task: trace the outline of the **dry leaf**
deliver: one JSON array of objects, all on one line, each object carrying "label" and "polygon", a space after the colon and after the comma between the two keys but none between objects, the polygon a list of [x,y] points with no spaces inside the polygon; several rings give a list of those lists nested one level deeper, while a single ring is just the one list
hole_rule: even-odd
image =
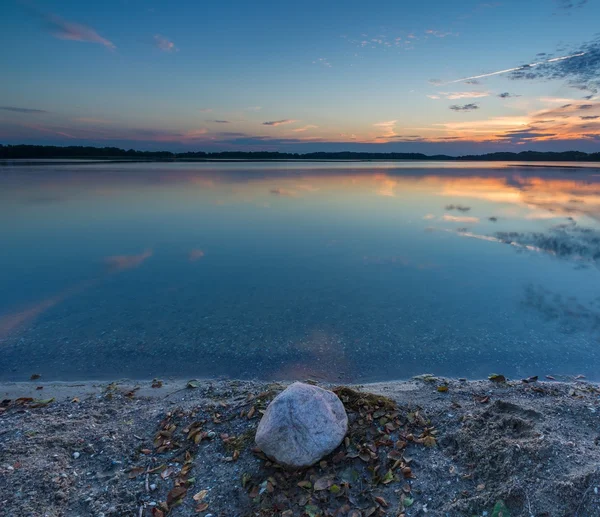
[{"label": "dry leaf", "polygon": [[198,513],[200,513],[205,511],[208,509],[209,505],[208,503],[201,503],[195,508],[195,512]]},{"label": "dry leaf", "polygon": [[197,493],[193,496],[193,500],[197,502],[200,502],[204,500],[208,494],[208,490],[201,490],[201,491]]}]

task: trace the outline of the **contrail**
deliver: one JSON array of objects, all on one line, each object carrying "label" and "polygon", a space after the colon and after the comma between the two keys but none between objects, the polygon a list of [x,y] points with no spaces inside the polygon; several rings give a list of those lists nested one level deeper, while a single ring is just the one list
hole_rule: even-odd
[{"label": "contrail", "polygon": [[576,54],[554,58],[544,61],[529,64],[507,69],[479,75],[468,77],[463,78],[456,80],[449,81],[441,84],[452,84],[461,82],[469,80],[483,78],[498,75],[521,70],[534,67],[542,64],[555,62],[582,56],[586,53],[582,52]]}]

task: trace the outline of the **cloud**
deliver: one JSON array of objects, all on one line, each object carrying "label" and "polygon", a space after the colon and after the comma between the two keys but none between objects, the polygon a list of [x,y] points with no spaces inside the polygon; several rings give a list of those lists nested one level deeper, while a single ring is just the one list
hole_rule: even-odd
[{"label": "cloud", "polygon": [[397,120],[390,120],[392,121],[387,121],[376,123],[373,124],[374,127],[382,127],[386,128],[393,127],[397,122]]},{"label": "cloud", "polygon": [[191,262],[195,262],[201,259],[205,256],[205,252],[203,250],[197,249],[192,249],[189,254],[187,259]]},{"label": "cloud", "polygon": [[570,86],[582,90],[587,90],[596,93],[600,87],[600,36],[572,50],[572,55],[549,59],[545,61],[522,66],[510,72],[510,78],[514,80],[530,80],[534,79],[549,80],[566,80]]},{"label": "cloud", "polygon": [[213,111],[212,109],[208,108],[203,108],[199,109],[200,112],[205,113],[209,113]]},{"label": "cloud", "polygon": [[583,56],[587,52],[581,51],[574,54],[550,59],[543,61],[501,70],[454,80],[444,82],[437,80],[430,80],[430,82],[437,81],[433,84],[453,84],[461,82],[466,82],[470,80],[478,79],[498,75],[510,73],[518,73],[524,70],[528,70],[532,68],[546,64],[558,63]]},{"label": "cloud", "polygon": [[475,217],[463,216],[454,216],[446,214],[441,218],[445,221],[451,222],[470,223],[477,223],[479,222],[479,218]]},{"label": "cloud", "polygon": [[294,129],[291,130],[294,132],[304,132],[310,129],[314,129],[319,127],[315,125],[307,125],[305,126],[300,128]]},{"label": "cloud", "polygon": [[247,111],[252,111],[256,112],[261,110],[263,108],[260,106],[252,106],[250,107],[244,108],[246,112]]},{"label": "cloud", "polygon": [[9,106],[0,106],[0,110],[2,110],[20,113],[33,114],[47,113],[47,111],[39,109],[25,108]]},{"label": "cloud", "polygon": [[580,116],[580,119],[585,120],[592,120],[600,118],[600,115],[594,115],[592,116]]},{"label": "cloud", "polygon": [[475,79],[472,79],[470,80],[463,81],[466,83],[464,84],[477,85],[481,84],[481,82]]},{"label": "cloud", "polygon": [[227,120],[210,120],[209,122],[221,124],[228,124],[231,122]]},{"label": "cloud", "polygon": [[172,41],[165,37],[157,33],[154,37],[155,46],[161,50],[165,52],[175,52],[179,50]]},{"label": "cloud", "polygon": [[276,126],[294,123],[298,121],[294,119],[282,119],[284,120],[270,121],[264,122],[261,124],[268,126]]},{"label": "cloud", "polygon": [[584,6],[588,1],[589,0],[556,0],[559,9],[569,10],[575,8],[580,8]]},{"label": "cloud", "polygon": [[588,109],[592,109],[594,106],[594,104],[583,104],[578,106],[578,109],[586,110]]},{"label": "cloud", "polygon": [[100,36],[93,28],[80,24],[69,22],[58,16],[49,14],[44,17],[54,36],[59,39],[86,42],[97,43],[102,45],[111,50],[115,50],[116,46],[110,41]]},{"label": "cloud", "polygon": [[479,109],[479,106],[475,103],[468,103],[470,104],[460,105],[453,105],[448,108],[452,110],[454,111],[461,112],[471,111]]},{"label": "cloud", "polygon": [[503,92],[496,95],[500,98],[509,98],[520,97],[520,95],[512,94],[508,92]]},{"label": "cloud", "polygon": [[490,94],[489,92],[471,91],[463,91],[461,92],[440,92],[440,95],[444,95],[446,99],[454,100],[456,99],[471,98],[480,98],[489,96]]},{"label": "cloud", "polygon": [[294,191],[283,188],[274,188],[269,190],[270,194],[271,194],[278,196],[289,197],[293,197],[297,194]]},{"label": "cloud", "polygon": [[124,255],[110,256],[105,258],[105,262],[111,271],[121,271],[138,267],[145,261],[153,255],[153,250],[146,250],[138,255]]},{"label": "cloud", "polygon": [[449,36],[458,36],[458,34],[456,33],[441,31],[429,29],[424,32],[428,35],[430,35],[439,38],[443,38]]},{"label": "cloud", "polygon": [[442,98],[438,95],[430,94],[431,95],[426,95],[428,98],[436,100]]},{"label": "cloud", "polygon": [[435,219],[435,215],[433,214],[427,214],[422,218],[425,220],[431,220]]},{"label": "cloud", "polygon": [[319,64],[325,67],[331,68],[332,65],[330,63],[326,58],[319,58],[311,63],[315,64]]}]

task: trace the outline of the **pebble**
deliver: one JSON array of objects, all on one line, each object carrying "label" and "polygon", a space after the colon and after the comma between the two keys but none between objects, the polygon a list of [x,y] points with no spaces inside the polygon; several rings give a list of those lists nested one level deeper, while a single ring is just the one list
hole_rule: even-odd
[{"label": "pebble", "polygon": [[76,459],[78,459],[80,457],[80,453],[78,452],[74,452],[73,454],[73,458]]},{"label": "pebble", "polygon": [[150,484],[149,487],[150,490],[152,491],[156,490],[157,487],[156,484]]},{"label": "pebble", "polygon": [[[207,437],[210,439],[212,439],[216,437],[216,432],[214,431],[210,431],[207,433]],[[207,517],[209,516],[204,516]]]}]

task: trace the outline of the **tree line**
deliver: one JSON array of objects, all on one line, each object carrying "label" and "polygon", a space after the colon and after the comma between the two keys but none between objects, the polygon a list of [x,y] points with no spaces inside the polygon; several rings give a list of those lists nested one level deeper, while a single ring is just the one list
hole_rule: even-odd
[{"label": "tree line", "polygon": [[258,151],[194,152],[177,153],[166,151],[140,151],[131,149],[127,150],[113,147],[70,146],[12,145],[0,145],[0,159],[108,159],[168,161],[253,160],[393,160],[440,160],[503,161],[600,161],[600,152],[588,153],[577,151],[551,152],[524,151],[519,153],[507,152],[499,152],[476,155],[451,156],[445,155],[427,155],[420,153],[399,153],[353,152],[349,151],[334,152],[293,153]]}]

